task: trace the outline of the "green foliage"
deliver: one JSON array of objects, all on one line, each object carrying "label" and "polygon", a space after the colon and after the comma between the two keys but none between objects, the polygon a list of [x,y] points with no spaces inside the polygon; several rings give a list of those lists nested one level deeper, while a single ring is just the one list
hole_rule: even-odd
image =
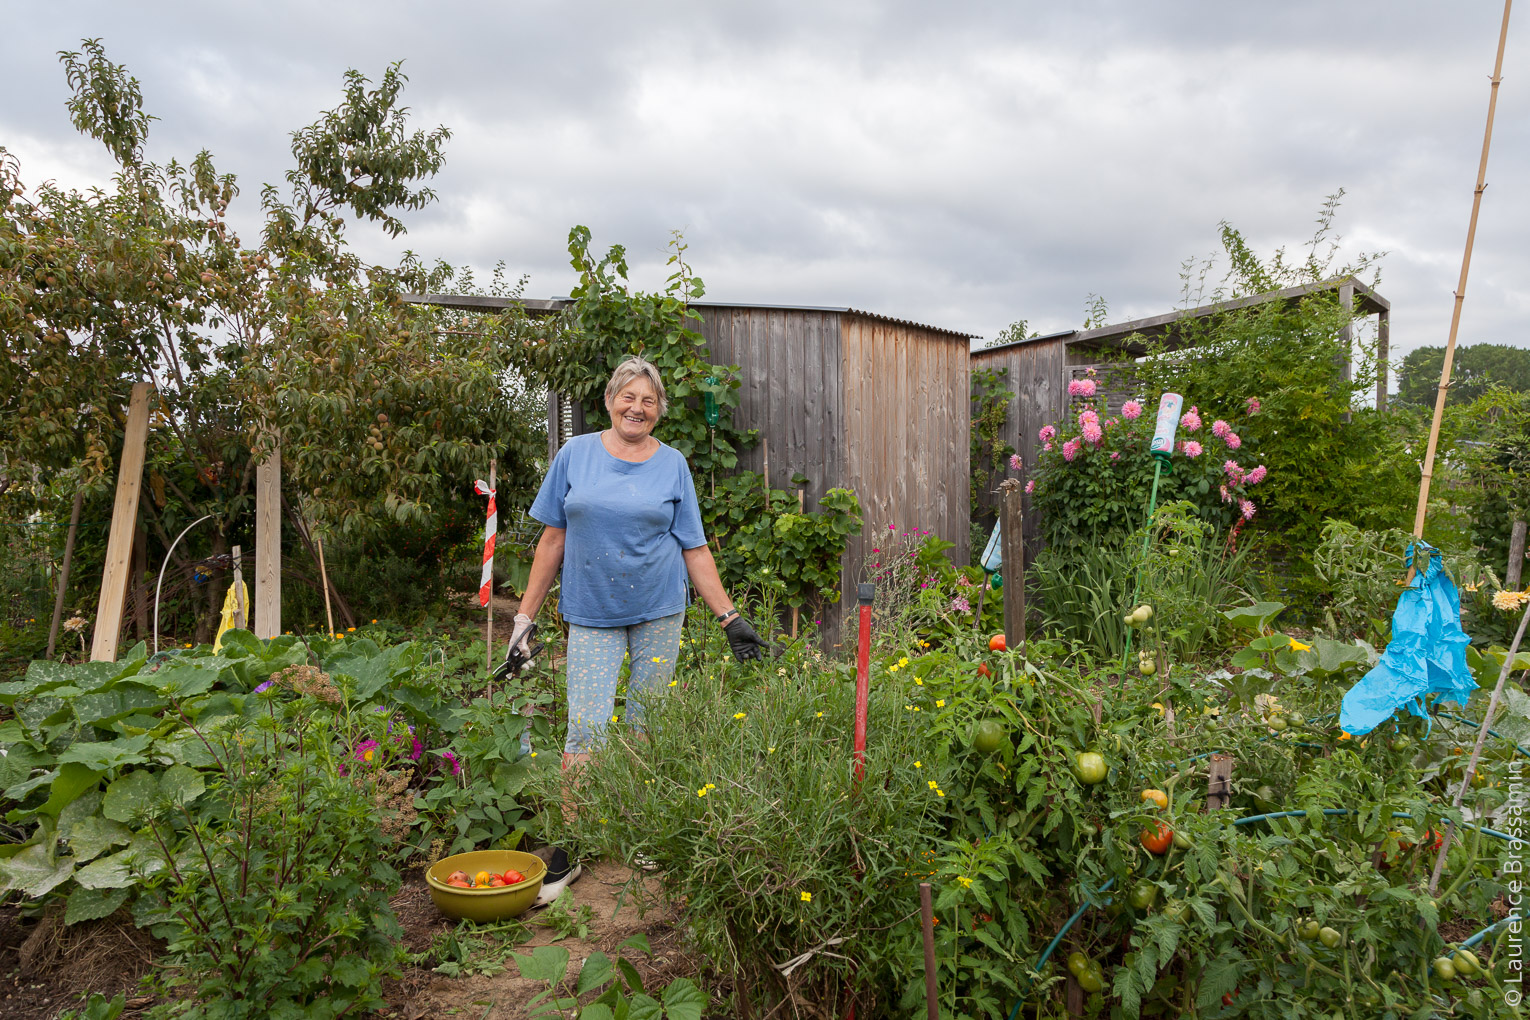
[{"label": "green foliage", "polygon": [[994,488],[996,475],[1003,472],[1008,458],[1016,451],[999,436],[1008,420],[1008,410],[1014,394],[1007,387],[1007,368],[994,369],[978,368],[971,373],[970,480],[970,499],[975,519],[979,511],[979,495]]},{"label": "green foliage", "polygon": [[[1479,343],[1457,347],[1453,358],[1451,382],[1447,398],[1447,406],[1465,404],[1476,400],[1496,386],[1518,393],[1530,392],[1530,350],[1507,345]],[[1398,391],[1394,398],[1399,403],[1434,407],[1443,365],[1444,348],[1437,346],[1417,347],[1407,354],[1397,369]]]},{"label": "green foliage", "polygon": [[[398,873],[380,859],[388,843],[378,816],[391,790],[389,773],[366,761],[344,761],[334,753],[343,720],[295,702],[282,706],[268,696],[252,727],[206,734],[204,749],[214,762],[200,771],[176,765],[159,777],[159,793],[136,791],[117,813],[147,827],[149,849],[132,860],[129,867],[149,876],[143,918],[168,940],[167,953],[175,966],[163,980],[167,988],[189,988],[194,998],[159,1006],[154,1015],[217,1018],[270,1017],[336,1017],[381,1006],[381,980],[399,975],[401,932],[388,901],[399,885]],[[129,773],[150,787],[149,772]]]},{"label": "green foliage", "polygon": [[[1346,520],[1368,529],[1406,525],[1417,486],[1416,460],[1392,419],[1364,406],[1376,383],[1375,339],[1360,328],[1350,350],[1342,335],[1354,316],[1340,304],[1338,288],[1325,288],[1292,303],[1264,302],[1201,319],[1184,319],[1172,336],[1152,341],[1149,357],[1135,368],[1150,393],[1172,389],[1200,408],[1203,417],[1231,420],[1247,415],[1250,398],[1262,408],[1237,427],[1249,460],[1266,464],[1270,478],[1260,486],[1258,527],[1280,542],[1291,569],[1301,571],[1308,549],[1294,538],[1317,533],[1327,518]],[[1208,295],[1199,289],[1210,267],[1186,271],[1186,306],[1223,302],[1290,286],[1364,274],[1376,258],[1365,254],[1349,265],[1335,266],[1336,243],[1331,235],[1341,192],[1326,201],[1305,257],[1289,261],[1283,248],[1266,260],[1253,251],[1238,231],[1225,223],[1220,234],[1229,267],[1225,281]]]},{"label": "green foliage", "polygon": [[798,512],[795,498],[780,490],[765,490],[762,475],[743,471],[719,482],[716,493],[702,498],[703,523],[718,545],[717,561],[721,575],[732,586],[759,594],[770,590],[786,605],[801,606],[837,602],[840,596],[840,561],[851,535],[861,529],[860,508],[853,491],[830,488],[819,501],[817,511]]},{"label": "green foliage", "polygon": [[[1148,452],[1155,425],[1154,401],[1139,401],[1140,413],[1134,418],[1110,416],[1102,398],[1080,407],[1072,421],[1042,429],[1043,447],[1035,467],[1032,503],[1050,547],[1094,546],[1138,529],[1146,517],[1158,462]],[[1193,505],[1197,516],[1222,531],[1242,528],[1263,505],[1272,470],[1260,471],[1260,453],[1245,438],[1257,418],[1245,408],[1221,422],[1228,427],[1227,439],[1214,433],[1218,424],[1191,406],[1203,422],[1192,429],[1195,419],[1181,422],[1176,451],[1159,475],[1158,503],[1183,500]],[[1091,423],[1101,430],[1097,444],[1084,438]],[[1093,389],[1094,379],[1083,380]]]},{"label": "green foliage", "polygon": [[628,1017],[661,1020],[700,1020],[710,1002],[708,994],[687,977],[674,978],[663,988],[648,994],[638,970],[620,951],[633,950],[651,956],[652,951],[646,935],[638,934],[622,942],[615,960],[602,951],[591,953],[574,973],[569,973],[570,951],[560,946],[542,946],[513,958],[523,979],[548,986],[525,1003],[530,1017],[577,1017],[581,1020],[615,1020]]},{"label": "green foliage", "polygon": [[1083,644],[1111,660],[1121,660],[1131,627],[1122,617],[1144,602],[1154,608],[1152,627],[1155,641],[1174,658],[1192,658],[1218,648],[1224,627],[1218,611],[1243,599],[1252,583],[1253,546],[1247,542],[1235,548],[1217,538],[1188,501],[1174,501],[1156,509],[1145,548],[1143,530],[1094,545],[1050,546],[1041,552],[1029,570],[1048,633]]}]

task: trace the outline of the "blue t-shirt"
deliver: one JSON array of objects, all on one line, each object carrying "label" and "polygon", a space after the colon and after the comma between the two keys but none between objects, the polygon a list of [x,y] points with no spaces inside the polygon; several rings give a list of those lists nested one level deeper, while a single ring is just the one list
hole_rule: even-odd
[{"label": "blue t-shirt", "polygon": [[687,604],[687,571],[681,551],[707,544],[690,470],[682,454],[661,442],[655,454],[639,464],[620,460],[606,450],[598,433],[576,436],[559,450],[529,512],[531,517],[548,526],[566,529],[561,575],[560,612],[569,623],[592,627],[629,626],[682,612]]}]

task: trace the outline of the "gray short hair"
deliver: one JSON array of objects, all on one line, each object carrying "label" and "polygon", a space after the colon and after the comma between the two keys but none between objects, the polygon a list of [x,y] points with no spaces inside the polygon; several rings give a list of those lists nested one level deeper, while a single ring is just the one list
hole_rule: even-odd
[{"label": "gray short hair", "polygon": [[619,393],[637,378],[643,378],[647,380],[656,394],[658,405],[658,416],[662,418],[667,409],[667,399],[664,385],[658,370],[653,364],[634,354],[625,360],[613,371],[605,389],[604,400],[609,403]]}]

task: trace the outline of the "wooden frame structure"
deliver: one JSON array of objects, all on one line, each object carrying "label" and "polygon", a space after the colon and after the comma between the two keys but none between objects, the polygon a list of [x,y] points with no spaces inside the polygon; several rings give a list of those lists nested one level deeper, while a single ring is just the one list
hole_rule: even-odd
[{"label": "wooden frame structure", "polygon": [[[1107,357],[1144,357],[1154,341],[1164,340],[1172,348],[1194,342],[1175,343],[1183,323],[1272,302],[1293,304],[1313,294],[1336,291],[1341,305],[1362,316],[1377,315],[1379,375],[1376,390],[1377,408],[1386,409],[1390,301],[1353,277],[1345,277],[1089,329],[1069,330],[972,351],[971,370],[1006,368],[1008,386],[1015,394],[1001,438],[1017,449],[1027,471],[1041,451],[1037,434],[1042,426],[1059,422],[1068,415],[1068,381],[1094,367],[1106,377],[1107,400],[1116,412],[1129,393],[1115,392],[1109,382],[1113,367]],[[999,498],[994,491],[979,492],[979,502],[997,513]],[[1034,541],[1039,526],[1036,514],[1026,515],[1027,538]],[[1341,338],[1352,343],[1353,324],[1345,326]]]}]

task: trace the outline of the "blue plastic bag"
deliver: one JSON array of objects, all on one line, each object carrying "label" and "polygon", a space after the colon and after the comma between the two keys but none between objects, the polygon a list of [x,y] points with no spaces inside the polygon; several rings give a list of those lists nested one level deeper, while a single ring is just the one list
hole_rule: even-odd
[{"label": "blue plastic bag", "polygon": [[1457,590],[1442,567],[1440,552],[1419,540],[1409,546],[1406,562],[1413,564],[1416,550],[1428,558],[1400,597],[1393,617],[1391,638],[1379,662],[1344,695],[1340,716],[1341,729],[1353,736],[1366,734],[1390,717],[1400,705],[1423,717],[1425,695],[1435,694],[1464,706],[1477,685],[1465,661],[1464,651],[1470,640],[1460,627],[1460,604]]}]

